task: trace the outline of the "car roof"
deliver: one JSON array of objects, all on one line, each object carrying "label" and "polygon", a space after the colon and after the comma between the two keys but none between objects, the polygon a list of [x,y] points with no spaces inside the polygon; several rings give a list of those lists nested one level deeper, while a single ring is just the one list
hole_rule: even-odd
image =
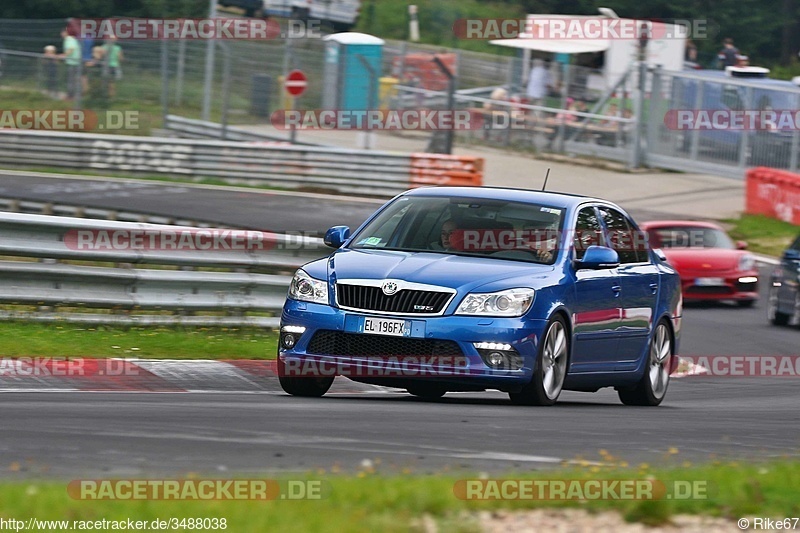
[{"label": "car roof", "polygon": [[695,70],[691,71],[692,75],[702,76],[707,78],[731,80],[736,82],[743,81],[753,85],[759,85],[774,86],[798,90],[800,87],[789,80],[783,80],[771,78],[745,77],[736,77],[728,76],[723,70],[716,70],[709,69],[705,70]]},{"label": "car roof", "polygon": [[511,201],[535,203],[557,207],[571,208],[587,202],[593,202],[612,203],[601,199],[566,193],[548,191],[544,192],[525,189],[497,187],[446,187],[423,187],[407,191],[403,196],[419,196],[454,197]]},{"label": "car roof", "polygon": [[640,225],[642,229],[647,230],[664,227],[699,227],[722,230],[722,228],[717,224],[705,221],[677,220],[660,220],[654,221],[642,222]]}]

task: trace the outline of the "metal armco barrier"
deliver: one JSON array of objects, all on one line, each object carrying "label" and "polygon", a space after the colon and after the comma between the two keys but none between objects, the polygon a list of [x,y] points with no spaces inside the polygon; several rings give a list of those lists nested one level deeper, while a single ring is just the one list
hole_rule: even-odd
[{"label": "metal armco barrier", "polygon": [[[224,128],[220,123],[187,118],[175,115],[167,115],[164,124],[165,129],[183,138],[194,139],[214,139],[282,145],[289,145],[289,139],[262,134],[230,126]],[[295,145],[310,146],[319,146],[313,143],[295,141]]]},{"label": "metal armco barrier", "polygon": [[292,271],[306,262],[327,255],[330,250],[317,239],[249,231],[172,226],[0,212],[0,256],[21,259],[0,261],[0,302],[7,306],[0,314],[0,318],[28,320],[156,324],[211,324],[275,326],[278,315],[284,302]]},{"label": "metal armco barrier", "polygon": [[[438,185],[469,183],[474,186],[482,184],[482,159],[464,156],[443,157],[436,154],[413,154],[335,148],[270,145],[259,143],[177,139],[18,130],[0,130],[0,165],[17,165],[51,166],[98,171],[117,171],[142,174],[160,174],[190,178],[215,178],[231,183],[244,183],[285,188],[322,188],[344,193],[387,197],[429,182],[418,180],[435,178]],[[449,178],[453,165],[459,166],[460,170]]]},{"label": "metal armco barrier", "polygon": [[762,167],[758,167],[746,171],[746,213],[751,214],[759,214],[794,224],[800,225],[800,174],[795,174],[784,170]]}]

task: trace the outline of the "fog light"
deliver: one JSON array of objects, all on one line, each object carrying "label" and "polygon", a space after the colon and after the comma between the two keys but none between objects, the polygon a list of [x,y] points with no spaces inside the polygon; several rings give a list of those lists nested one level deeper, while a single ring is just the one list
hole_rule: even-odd
[{"label": "fog light", "polygon": [[505,356],[500,352],[494,351],[496,352],[490,352],[487,356],[486,360],[489,365],[494,367],[498,367],[502,365],[505,360]]},{"label": "fog light", "polygon": [[282,339],[282,343],[285,348],[290,349],[294,347],[296,343],[296,339],[294,334],[292,333],[287,333],[283,335]]},{"label": "fog light", "polygon": [[292,349],[295,345],[306,329],[304,326],[300,326],[286,325],[281,328],[281,334],[280,336],[281,346],[286,349]]},{"label": "fog light", "polygon": [[738,279],[739,284],[740,283],[745,284],[753,283],[757,283],[758,279],[757,277],[742,277]]}]

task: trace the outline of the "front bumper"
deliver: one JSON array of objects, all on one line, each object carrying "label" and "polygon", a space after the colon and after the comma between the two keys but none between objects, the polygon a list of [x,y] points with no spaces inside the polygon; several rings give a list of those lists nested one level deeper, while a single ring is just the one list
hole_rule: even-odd
[{"label": "front bumper", "polygon": [[[759,271],[731,272],[690,272],[680,275],[684,301],[757,300],[759,296],[758,290],[759,278]],[[713,285],[706,284],[713,280]]]},{"label": "front bumper", "polygon": [[[497,388],[503,390],[516,390],[530,382],[537,359],[539,341],[546,325],[546,320],[461,316],[444,316],[417,318],[406,316],[378,316],[360,312],[346,311],[326,305],[287,300],[281,318],[281,332],[288,326],[293,330],[305,328],[303,333],[295,336],[295,344],[290,348],[279,342],[279,371],[290,377],[343,375],[357,380],[401,386],[408,382],[423,380],[447,383],[455,391],[462,385],[464,389]],[[517,369],[493,368],[486,363],[474,343],[509,344],[518,355],[522,365]],[[364,317],[407,320],[411,322],[410,332],[404,338],[358,332]],[[311,343],[316,334],[331,336],[331,332],[360,341],[360,355],[341,353],[320,353],[320,343]],[[411,342],[416,346],[432,346],[432,352],[400,353],[392,348],[398,339],[416,339],[422,342]],[[457,350],[449,350],[446,355],[435,353],[439,341],[457,345]],[[363,344],[379,346],[371,353],[364,353]]]}]

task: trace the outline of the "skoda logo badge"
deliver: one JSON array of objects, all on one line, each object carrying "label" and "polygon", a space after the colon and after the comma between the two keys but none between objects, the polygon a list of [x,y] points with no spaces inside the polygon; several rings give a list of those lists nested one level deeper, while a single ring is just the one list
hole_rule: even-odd
[{"label": "skoda logo badge", "polygon": [[382,285],[382,290],[385,295],[389,296],[394,294],[398,291],[398,286],[396,282],[388,281]]}]

